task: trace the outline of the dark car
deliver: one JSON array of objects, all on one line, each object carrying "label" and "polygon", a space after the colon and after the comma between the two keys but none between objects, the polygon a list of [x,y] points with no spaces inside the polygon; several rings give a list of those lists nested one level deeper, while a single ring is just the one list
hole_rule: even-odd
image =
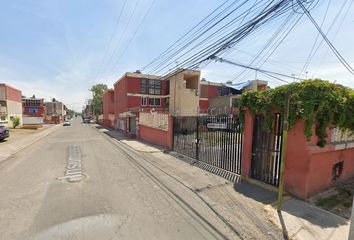
[{"label": "dark car", "polygon": [[90,118],[84,118],[83,121],[83,123],[90,123],[91,122]]},{"label": "dark car", "polygon": [[0,126],[0,141],[1,141],[9,137],[9,131],[6,127],[2,126]]}]

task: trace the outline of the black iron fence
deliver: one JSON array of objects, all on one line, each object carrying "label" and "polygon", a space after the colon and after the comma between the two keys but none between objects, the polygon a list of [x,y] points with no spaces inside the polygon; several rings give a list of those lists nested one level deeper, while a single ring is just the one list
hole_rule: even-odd
[{"label": "black iron fence", "polygon": [[239,174],[241,173],[242,144],[243,140],[243,136],[241,128],[241,123],[237,117],[229,116],[195,116],[191,117],[175,117],[173,122],[174,124],[174,150],[179,153],[228,171]]}]

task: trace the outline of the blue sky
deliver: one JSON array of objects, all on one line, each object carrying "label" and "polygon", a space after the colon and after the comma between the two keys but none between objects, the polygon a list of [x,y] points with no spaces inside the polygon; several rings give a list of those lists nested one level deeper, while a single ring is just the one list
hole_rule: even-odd
[{"label": "blue sky", "polygon": [[[125,72],[139,69],[148,63],[183,34],[224,1],[188,0],[175,1],[165,0],[128,0],[114,35],[114,27],[123,5],[123,0],[16,0],[1,0],[0,17],[0,82],[4,82],[22,90],[24,95],[34,95],[48,99],[54,97],[66,103],[68,107],[80,110],[85,101],[90,95],[88,89],[95,83],[105,83],[110,87]],[[354,4],[344,0],[323,0],[311,11],[317,22],[321,23],[328,3],[329,10],[323,24],[323,30],[328,33],[328,37],[347,61],[354,67]],[[316,29],[305,16],[263,67],[265,69],[297,76],[300,72],[317,35]],[[354,87],[354,78],[339,62],[323,42],[307,69],[309,77],[319,77]],[[255,41],[244,41],[225,54],[228,58],[247,64],[258,48],[266,42],[269,33],[265,32]],[[217,63],[213,63],[202,69],[202,76],[211,81],[223,82],[234,78],[243,70],[234,66]],[[250,71],[234,81],[248,80],[255,77],[255,72]],[[257,77],[269,80],[270,86],[276,86],[281,83],[258,73]],[[347,5],[336,20],[335,17],[343,3]],[[151,9],[142,23],[143,15]],[[334,20],[333,26],[328,30]],[[128,21],[133,11],[132,18]]]}]

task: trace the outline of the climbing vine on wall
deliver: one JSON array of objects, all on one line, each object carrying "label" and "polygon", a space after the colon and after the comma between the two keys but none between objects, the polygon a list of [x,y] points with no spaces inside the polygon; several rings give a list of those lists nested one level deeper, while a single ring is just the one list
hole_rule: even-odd
[{"label": "climbing vine on wall", "polygon": [[[298,119],[303,119],[305,123],[304,133],[308,139],[312,136],[312,127],[314,123],[316,127],[316,134],[319,139],[317,145],[323,147],[326,143],[326,127],[333,126],[342,129],[348,129],[354,132],[354,90],[350,88],[341,85],[318,79],[302,81],[280,86],[274,89],[268,89],[264,91],[252,91],[241,94],[240,109],[248,108],[252,114],[264,114],[265,120],[264,130],[271,130],[273,119],[273,111],[279,111],[283,116],[284,112],[285,97],[288,93],[290,99],[289,118],[289,128],[293,127]],[[243,118],[241,110],[241,120]]]}]

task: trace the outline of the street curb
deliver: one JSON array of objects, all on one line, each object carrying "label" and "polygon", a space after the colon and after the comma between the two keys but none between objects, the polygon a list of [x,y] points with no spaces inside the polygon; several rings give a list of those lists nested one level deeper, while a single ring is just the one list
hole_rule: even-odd
[{"label": "street curb", "polygon": [[[138,152],[145,153],[155,153],[164,152],[165,150],[166,149],[162,148],[159,146],[147,143],[148,142],[141,142],[142,143],[148,145],[148,146],[156,148],[158,150],[140,150],[135,148],[128,144],[123,141],[119,140],[120,142],[129,147],[133,149]],[[101,126],[105,128],[104,126],[97,124],[91,124],[89,125],[98,131],[102,133],[111,137],[115,138],[116,137],[112,136],[105,132],[101,131],[95,126]],[[138,142],[140,142],[140,141],[137,139],[132,139]],[[112,130],[114,130],[113,128]]]},{"label": "street curb", "polygon": [[[26,145],[23,146],[13,152],[12,152],[8,155],[3,158],[0,158],[0,163],[1,163],[7,160],[14,155],[21,151],[38,142],[55,131],[58,126],[60,126],[61,125],[56,125],[52,127],[43,131],[46,134],[44,134],[38,138],[31,142]],[[39,134],[41,133],[36,133]]]}]

